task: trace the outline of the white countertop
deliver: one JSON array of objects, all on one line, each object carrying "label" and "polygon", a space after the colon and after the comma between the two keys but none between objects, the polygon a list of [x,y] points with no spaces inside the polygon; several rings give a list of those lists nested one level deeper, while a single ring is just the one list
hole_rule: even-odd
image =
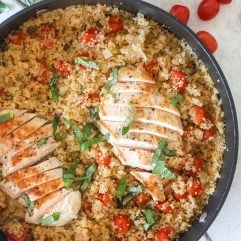
[{"label": "white countertop", "polygon": [[[207,30],[215,36],[219,44],[219,48],[215,54],[217,60],[222,68],[230,86],[236,105],[239,123],[241,123],[241,0],[233,0],[232,4],[221,6],[220,12],[216,18],[210,21],[205,22],[200,20],[197,15],[197,6],[200,1],[196,0],[146,0],[146,1],[154,4],[168,11],[172,5],[177,3],[189,6],[190,10],[190,19],[188,24],[194,31],[203,30]],[[229,195],[220,213],[208,231],[213,240],[214,241],[237,241],[241,240],[241,175],[240,152],[239,154],[239,159],[235,176]],[[7,13],[0,14],[0,23],[8,17],[21,9],[21,6],[12,0],[1,0],[10,5],[11,11]]]}]

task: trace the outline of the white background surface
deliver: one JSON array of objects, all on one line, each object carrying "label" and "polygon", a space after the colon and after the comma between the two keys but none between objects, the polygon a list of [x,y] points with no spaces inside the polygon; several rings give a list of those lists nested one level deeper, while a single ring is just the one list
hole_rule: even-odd
[{"label": "white background surface", "polygon": [[[241,124],[241,0],[233,0],[233,3],[228,5],[222,5],[219,15],[212,20],[206,22],[200,20],[197,15],[197,6],[200,1],[196,0],[146,0],[166,10],[170,9],[172,5],[177,3],[189,6],[191,15],[190,14],[190,19],[188,24],[195,32],[199,30],[207,30],[215,36],[219,44],[219,48],[215,54],[215,56],[222,68],[227,79],[233,95],[236,105],[239,122]],[[232,187],[228,197],[219,215],[210,228],[208,232],[214,241],[241,241],[241,173],[240,154],[236,173]],[[1,0],[10,5],[11,9],[11,13],[6,13],[0,14],[0,23],[10,15],[21,9],[21,7],[14,0]]]}]

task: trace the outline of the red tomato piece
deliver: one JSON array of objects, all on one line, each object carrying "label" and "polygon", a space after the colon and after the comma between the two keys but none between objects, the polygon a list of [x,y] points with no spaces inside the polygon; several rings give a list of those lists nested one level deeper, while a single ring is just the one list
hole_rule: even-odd
[{"label": "red tomato piece", "polygon": [[108,17],[108,29],[109,33],[116,33],[122,30],[123,28],[123,22],[119,17],[115,16],[112,16]]},{"label": "red tomato piece", "polygon": [[55,46],[57,42],[56,38],[56,34],[54,26],[48,23],[45,23],[40,25],[36,32],[36,36],[42,41],[44,47],[49,49],[55,47]]},{"label": "red tomato piece", "polygon": [[175,235],[175,229],[171,227],[164,227],[166,228],[162,228],[156,233],[156,237],[157,241],[168,241],[172,239]]},{"label": "red tomato piece", "polygon": [[218,0],[219,3],[224,4],[228,4],[232,2],[232,0]]},{"label": "red tomato piece", "polygon": [[199,126],[204,123],[208,119],[206,111],[204,108],[196,105],[195,105],[193,106],[192,106],[190,111],[191,119],[195,125]]},{"label": "red tomato piece", "polygon": [[92,210],[92,203],[87,201],[88,202],[84,202],[83,206],[83,210],[86,212],[88,212]]},{"label": "red tomato piece", "polygon": [[97,198],[99,200],[103,203],[104,206],[107,206],[110,200],[110,196],[109,193],[101,194],[100,192]]},{"label": "red tomato piece", "polygon": [[214,138],[215,134],[216,136],[217,129],[214,125],[213,127],[209,129],[205,129],[204,132],[203,136],[203,140],[208,141]]},{"label": "red tomato piece", "polygon": [[188,193],[181,194],[174,192],[173,194],[175,198],[179,200],[184,199],[186,199],[188,195]]},{"label": "red tomato piece", "polygon": [[48,83],[49,79],[48,67],[46,63],[44,62],[39,62],[40,66],[40,74],[39,72],[38,82],[44,85]]},{"label": "red tomato piece", "polygon": [[193,159],[192,157],[193,162],[193,166],[191,170],[188,171],[188,175],[194,177],[196,177],[198,174],[203,168],[203,162],[204,162],[202,158],[198,157],[194,157]]},{"label": "red tomato piece", "polygon": [[89,29],[85,32],[84,32],[80,38],[80,40],[86,43],[94,42],[92,43],[96,44],[100,42],[99,41],[98,37],[100,33],[100,30],[96,28],[91,28]]},{"label": "red tomato piece", "polygon": [[113,220],[115,227],[115,231],[120,234],[125,234],[130,230],[131,226],[131,222],[128,217],[129,216],[123,215],[117,215],[119,216],[115,216]]},{"label": "red tomato piece", "polygon": [[22,32],[17,32],[19,33],[16,33],[10,36],[9,41],[11,43],[15,45],[22,45],[25,41],[27,37],[27,36],[26,34]]},{"label": "red tomato piece", "polygon": [[174,90],[178,93],[184,93],[188,84],[188,81],[186,75],[181,71],[171,71],[170,76],[170,82]]},{"label": "red tomato piece", "polygon": [[108,167],[110,165],[111,157],[112,156],[98,156],[97,154],[96,158],[96,162],[100,165],[103,165]]},{"label": "red tomato piece", "polygon": [[151,198],[150,194],[142,192],[142,193],[139,194],[133,198],[133,199],[136,204],[136,205],[141,206],[146,204]]},{"label": "red tomato piece", "polygon": [[216,0],[204,0],[199,4],[198,9],[198,16],[203,20],[209,20],[215,17],[218,13],[220,9],[220,5],[218,1]]},{"label": "red tomato piece", "polygon": [[69,76],[71,73],[72,66],[67,61],[61,60],[57,63],[56,68],[57,72],[65,77]]},{"label": "red tomato piece", "polygon": [[189,19],[190,13],[189,8],[183,5],[176,4],[175,6],[174,4],[170,10],[170,14],[177,18],[180,21],[185,24],[187,24]]},{"label": "red tomato piece", "polygon": [[192,124],[187,124],[184,128],[184,136],[189,137],[193,136],[192,135],[192,132],[195,128],[196,127]]},{"label": "red tomato piece", "polygon": [[209,50],[212,54],[213,53],[217,50],[218,46],[217,39],[216,41],[215,37],[208,32],[206,31],[200,31],[196,33],[198,37],[199,37]]},{"label": "red tomato piece", "polygon": [[167,214],[167,213],[171,213],[173,212],[175,208],[172,202],[168,201],[164,201],[164,202],[157,203],[156,208],[157,206],[157,209]]},{"label": "red tomato piece", "polygon": [[[29,236],[29,230],[27,226],[25,225],[23,225],[21,232],[22,233],[17,234],[8,228],[6,228],[5,227],[4,232],[7,237],[9,241],[24,241],[28,240]],[[20,234],[22,235],[19,235]]]},{"label": "red tomato piece", "polygon": [[160,70],[160,67],[156,59],[152,59],[150,60],[144,64],[144,68],[148,74],[149,74],[153,77],[157,76]]},{"label": "red tomato piece", "polygon": [[4,90],[2,89],[0,89],[0,98],[4,96],[5,94]]},{"label": "red tomato piece", "polygon": [[195,197],[200,196],[203,192],[203,188],[201,184],[196,182],[191,183],[193,184],[187,186],[187,190],[188,194],[189,194]]}]

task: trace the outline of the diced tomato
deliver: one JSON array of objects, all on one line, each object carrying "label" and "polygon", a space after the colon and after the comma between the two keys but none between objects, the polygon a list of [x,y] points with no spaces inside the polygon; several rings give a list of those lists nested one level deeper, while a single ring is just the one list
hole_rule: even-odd
[{"label": "diced tomato", "polygon": [[25,225],[23,225],[22,229],[19,233],[21,232],[21,235],[17,234],[19,235],[16,234],[8,228],[4,228],[4,232],[7,237],[9,241],[27,241],[29,237],[30,233],[29,235],[29,228]]},{"label": "diced tomato", "polygon": [[184,199],[186,199],[188,195],[188,193],[181,194],[174,192],[173,194],[175,198],[179,200]]},{"label": "diced tomato", "polygon": [[144,64],[144,67],[147,73],[148,73],[153,77],[157,76],[160,70],[160,67],[156,59],[152,59],[148,61]]},{"label": "diced tomato", "polygon": [[123,22],[119,17],[115,16],[112,16],[108,17],[108,29],[109,33],[116,33],[122,30],[123,28]]},{"label": "diced tomato", "polygon": [[190,13],[189,8],[183,5],[175,4],[177,5],[172,6],[172,8],[170,10],[170,14],[177,18],[180,21],[185,24],[189,23],[188,22]]},{"label": "diced tomato", "polygon": [[128,217],[129,216],[123,215],[117,215],[119,216],[115,216],[113,220],[115,227],[115,231],[120,234],[125,234],[130,230],[131,226],[131,222]]},{"label": "diced tomato", "polygon": [[18,32],[10,36],[9,41],[11,43],[15,45],[22,45],[25,41],[27,37],[28,36],[24,33],[22,32]]},{"label": "diced tomato", "polygon": [[171,227],[164,227],[166,228],[162,228],[156,233],[156,237],[157,241],[170,241],[175,235],[175,229]]},{"label": "diced tomato", "polygon": [[100,98],[100,96],[98,92],[92,92],[91,94],[90,92],[88,96],[89,98],[92,102],[98,102]]},{"label": "diced tomato", "polygon": [[186,75],[181,71],[171,71],[170,76],[170,82],[174,90],[178,93],[184,93],[188,84],[188,81]]},{"label": "diced tomato", "polygon": [[218,44],[214,36],[208,32],[206,31],[200,31],[196,33],[198,37],[199,37],[209,50],[212,54],[213,53],[217,50],[218,46]]},{"label": "diced tomato", "polygon": [[203,140],[208,141],[214,138],[215,134],[216,136],[217,129],[214,125],[213,127],[209,129],[205,129],[204,132],[203,136]]},{"label": "diced tomato", "polygon": [[187,137],[191,137],[192,135],[193,129],[194,131],[195,127],[193,124],[187,124],[184,128],[184,136]]},{"label": "diced tomato", "polygon": [[39,83],[43,84],[44,85],[48,83],[49,79],[48,67],[46,63],[47,62],[41,62],[43,61],[39,62],[40,66],[40,70],[38,79],[37,79]]},{"label": "diced tomato", "polygon": [[96,161],[99,165],[103,165],[108,167],[110,165],[111,157],[111,156],[106,155],[108,156],[101,156],[97,155],[95,159],[96,159]]},{"label": "diced tomato", "polygon": [[56,37],[56,31],[53,25],[52,25],[48,23],[44,23],[39,26],[36,32],[36,36],[42,41],[44,47],[47,48],[54,48],[57,42]]},{"label": "diced tomato", "polygon": [[157,206],[157,209],[167,214],[167,213],[171,213],[173,212],[175,208],[172,202],[168,201],[163,201],[165,202],[161,202],[157,203],[156,208]]},{"label": "diced tomato", "polygon": [[220,9],[220,5],[218,1],[216,0],[204,0],[199,4],[198,9],[198,16],[203,20],[209,20],[215,17],[218,13]]},{"label": "diced tomato", "polygon": [[89,29],[81,35],[80,40],[86,43],[94,42],[92,43],[96,44],[99,43],[99,37],[98,39],[100,32],[100,30],[96,28],[91,28]]},{"label": "diced tomato", "polygon": [[0,89],[0,98],[4,96],[5,94],[4,90],[2,89]]},{"label": "diced tomato", "polygon": [[195,105],[191,107],[190,113],[191,119],[195,125],[199,126],[204,123],[204,122],[208,120],[208,118],[206,110],[202,107]]},{"label": "diced tomato", "polygon": [[136,204],[136,205],[140,206],[144,205],[148,202],[150,201],[151,197],[151,195],[147,193],[142,192],[142,193],[139,194],[133,198],[133,199]]},{"label": "diced tomato", "polygon": [[66,61],[62,60],[61,60],[57,63],[56,68],[57,72],[65,77],[69,76],[71,73],[72,68],[71,64]]},{"label": "diced tomato", "polygon": [[228,4],[232,2],[232,0],[218,0],[219,3],[224,4]]},{"label": "diced tomato", "polygon": [[83,209],[86,213],[87,212],[92,210],[92,203],[87,201],[83,203]]},{"label": "diced tomato", "polygon": [[103,203],[104,206],[107,206],[110,200],[110,196],[109,193],[101,194],[100,192],[97,198],[99,200]]},{"label": "diced tomato", "polygon": [[201,184],[196,182],[191,183],[193,184],[187,186],[187,190],[188,194],[189,194],[195,197],[200,196],[203,192],[203,188]]},{"label": "diced tomato", "polygon": [[193,166],[191,170],[188,170],[188,175],[194,177],[196,177],[198,174],[203,168],[203,161],[204,163],[203,159],[197,156],[193,158],[192,157],[193,162]]}]

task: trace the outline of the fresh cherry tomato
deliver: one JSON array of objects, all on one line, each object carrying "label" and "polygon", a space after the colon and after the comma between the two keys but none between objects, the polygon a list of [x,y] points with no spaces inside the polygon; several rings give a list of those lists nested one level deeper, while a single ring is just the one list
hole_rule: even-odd
[{"label": "fresh cherry tomato", "polygon": [[123,215],[117,215],[119,216],[115,216],[113,220],[115,227],[115,231],[120,234],[125,234],[129,231],[131,226],[131,222],[128,217],[129,216]]},{"label": "fresh cherry tomato", "polygon": [[219,3],[224,4],[228,4],[232,2],[232,0],[218,0]]},{"label": "fresh cherry tomato", "polygon": [[108,156],[98,156],[97,154],[96,159],[96,161],[99,165],[103,165],[107,167],[110,165],[111,160],[111,156],[106,155]]},{"label": "fresh cherry tomato", "polygon": [[42,41],[44,47],[50,49],[50,48],[54,48],[57,42],[56,37],[56,31],[53,25],[52,25],[48,23],[45,23],[40,25],[36,32],[36,36]]},{"label": "fresh cherry tomato", "polygon": [[161,202],[157,203],[156,208],[157,206],[157,209],[167,214],[167,213],[171,213],[173,212],[175,208],[172,202],[168,201],[163,201],[165,202]]},{"label": "fresh cherry tomato", "polygon": [[115,16],[111,16],[109,17],[108,18],[108,29],[109,33],[116,33],[122,30],[123,28],[123,23],[121,19],[119,17]]},{"label": "fresh cherry tomato", "polygon": [[57,72],[64,76],[65,77],[69,76],[71,73],[72,66],[67,61],[61,60],[57,63],[56,68]]},{"label": "fresh cherry tomato", "polygon": [[99,200],[103,203],[104,206],[107,206],[110,200],[110,196],[109,193],[101,194],[100,192],[97,198]]},{"label": "fresh cherry tomato", "polygon": [[174,192],[173,194],[175,198],[179,200],[184,199],[186,199],[188,195],[188,193],[181,194]]},{"label": "fresh cherry tomato", "polygon": [[183,5],[175,4],[177,5],[172,6],[172,8],[170,10],[170,14],[177,18],[180,21],[185,24],[189,23],[188,22],[190,13],[189,8]]},{"label": "fresh cherry tomato", "polygon": [[144,64],[144,68],[148,74],[149,74],[153,77],[157,76],[160,70],[160,67],[156,59],[152,59],[150,60]]},{"label": "fresh cherry tomato", "polygon": [[214,36],[209,33],[210,32],[204,31],[200,31],[196,33],[198,37],[199,37],[209,50],[212,54],[213,53],[217,50],[218,46],[218,44]]},{"label": "fresh cherry tomato", "polygon": [[187,137],[191,137],[192,135],[193,129],[194,131],[195,127],[193,124],[187,124],[184,128],[184,136]]},{"label": "fresh cherry tomato", "polygon": [[98,37],[100,33],[100,30],[96,28],[91,28],[89,29],[85,32],[84,32],[80,38],[80,40],[86,43],[91,43],[91,42],[95,44],[99,43],[99,41]]},{"label": "fresh cherry tomato", "polygon": [[4,232],[7,237],[9,241],[27,241],[29,237],[29,230],[27,226],[23,225],[21,232],[21,235],[16,234],[16,233],[11,231],[9,228],[5,228],[4,231]]},{"label": "fresh cherry tomato", "polygon": [[206,111],[204,108],[196,105],[195,105],[193,106],[192,106],[190,111],[191,119],[195,125],[199,126],[204,123],[208,119]]},{"label": "fresh cherry tomato", "polygon": [[216,0],[204,0],[199,4],[198,9],[198,16],[203,20],[209,20],[213,18],[218,14],[220,7],[220,5],[218,1]]},{"label": "fresh cherry tomato", "polygon": [[22,32],[17,32],[19,33],[16,33],[10,36],[9,41],[11,43],[15,45],[22,45],[25,41],[27,37],[27,36],[26,34]]},{"label": "fresh cherry tomato", "polygon": [[193,184],[187,186],[187,190],[188,194],[189,194],[195,197],[200,196],[203,192],[203,188],[201,184],[196,182],[191,183]]},{"label": "fresh cherry tomato", "polygon": [[201,170],[202,170],[203,166],[203,161],[204,163],[203,159],[197,156],[192,158],[193,162],[193,166],[191,170],[188,170],[188,175],[194,177],[196,177]]},{"label": "fresh cherry tomato", "polygon": [[40,66],[40,71],[38,79],[37,79],[39,83],[43,84],[44,85],[48,83],[49,79],[48,67],[46,63],[47,62],[39,62]]},{"label": "fresh cherry tomato", "polygon": [[188,81],[186,75],[181,71],[171,71],[170,76],[170,82],[174,90],[178,93],[184,93],[188,84]]},{"label": "fresh cherry tomato", "polygon": [[169,241],[174,237],[175,233],[175,229],[171,227],[164,227],[166,228],[162,228],[156,233],[156,237],[157,241]]},{"label": "fresh cherry tomato", "polygon": [[215,134],[216,136],[217,129],[214,125],[213,127],[209,129],[205,129],[204,132],[203,136],[203,140],[208,141],[214,138]]},{"label": "fresh cherry tomato", "polygon": [[142,193],[139,194],[133,198],[133,199],[137,206],[141,206],[146,204],[151,198],[150,194],[142,192]]}]

